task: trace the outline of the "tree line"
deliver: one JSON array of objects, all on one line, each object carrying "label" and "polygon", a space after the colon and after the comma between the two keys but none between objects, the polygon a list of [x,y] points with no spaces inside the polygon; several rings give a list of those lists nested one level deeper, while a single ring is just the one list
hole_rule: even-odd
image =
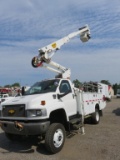
[{"label": "tree line", "polygon": [[2,87],[7,88],[16,87],[20,87],[21,86],[20,83],[16,82],[17,83],[10,84],[12,85],[8,84],[4,86],[0,86],[2,89]]}]

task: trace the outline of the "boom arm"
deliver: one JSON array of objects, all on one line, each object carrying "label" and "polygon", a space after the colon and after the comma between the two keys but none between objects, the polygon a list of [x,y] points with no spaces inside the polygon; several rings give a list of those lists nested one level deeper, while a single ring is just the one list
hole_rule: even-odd
[{"label": "boom arm", "polygon": [[82,42],[87,42],[90,38],[90,31],[88,25],[85,26],[81,28],[77,31],[72,33],[65,37],[46,46],[40,49],[39,50],[39,55],[35,57],[33,57],[32,62],[32,66],[36,68],[39,67],[44,67],[48,69],[63,75],[61,76],[64,78],[66,78],[70,77],[70,69],[68,69],[52,61],[51,60],[52,57],[57,50],[60,50],[61,46],[69,42],[69,40],[73,38],[78,35],[80,35],[80,38]]}]

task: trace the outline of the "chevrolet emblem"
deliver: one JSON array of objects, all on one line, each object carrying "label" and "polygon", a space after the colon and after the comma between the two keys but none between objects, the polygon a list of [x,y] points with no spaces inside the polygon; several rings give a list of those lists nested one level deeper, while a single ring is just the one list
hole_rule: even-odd
[{"label": "chevrolet emblem", "polygon": [[8,111],[10,114],[14,114],[15,112],[16,111],[12,109]]}]

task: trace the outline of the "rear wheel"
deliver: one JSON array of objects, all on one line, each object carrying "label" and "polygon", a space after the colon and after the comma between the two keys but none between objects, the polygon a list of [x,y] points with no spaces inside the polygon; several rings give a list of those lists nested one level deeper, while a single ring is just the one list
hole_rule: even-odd
[{"label": "rear wheel", "polygon": [[98,124],[100,121],[100,113],[98,108],[96,108],[95,111],[96,112],[92,114],[92,121],[94,124]]},{"label": "rear wheel", "polygon": [[65,130],[63,125],[59,123],[54,123],[52,124],[51,124],[46,134],[45,139],[45,145],[48,151],[52,153],[56,153],[60,151],[62,148],[64,144],[65,140]]}]

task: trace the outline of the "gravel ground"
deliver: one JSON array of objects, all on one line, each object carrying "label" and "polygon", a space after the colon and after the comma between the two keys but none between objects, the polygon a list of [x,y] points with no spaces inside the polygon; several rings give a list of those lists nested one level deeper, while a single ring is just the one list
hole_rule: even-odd
[{"label": "gravel ground", "polygon": [[112,101],[107,103],[107,107],[104,109],[103,113],[103,117],[101,117],[101,119],[100,124],[96,125],[94,125],[86,123],[85,126],[85,135],[77,134],[71,137],[67,137],[65,143],[64,147],[61,152],[58,153],[54,155],[49,154],[46,150],[43,143],[38,144],[36,139],[28,139],[27,141],[19,142],[11,142],[5,137],[4,133],[0,128],[0,160],[53,160],[120,160],[120,99],[113,98]]}]

